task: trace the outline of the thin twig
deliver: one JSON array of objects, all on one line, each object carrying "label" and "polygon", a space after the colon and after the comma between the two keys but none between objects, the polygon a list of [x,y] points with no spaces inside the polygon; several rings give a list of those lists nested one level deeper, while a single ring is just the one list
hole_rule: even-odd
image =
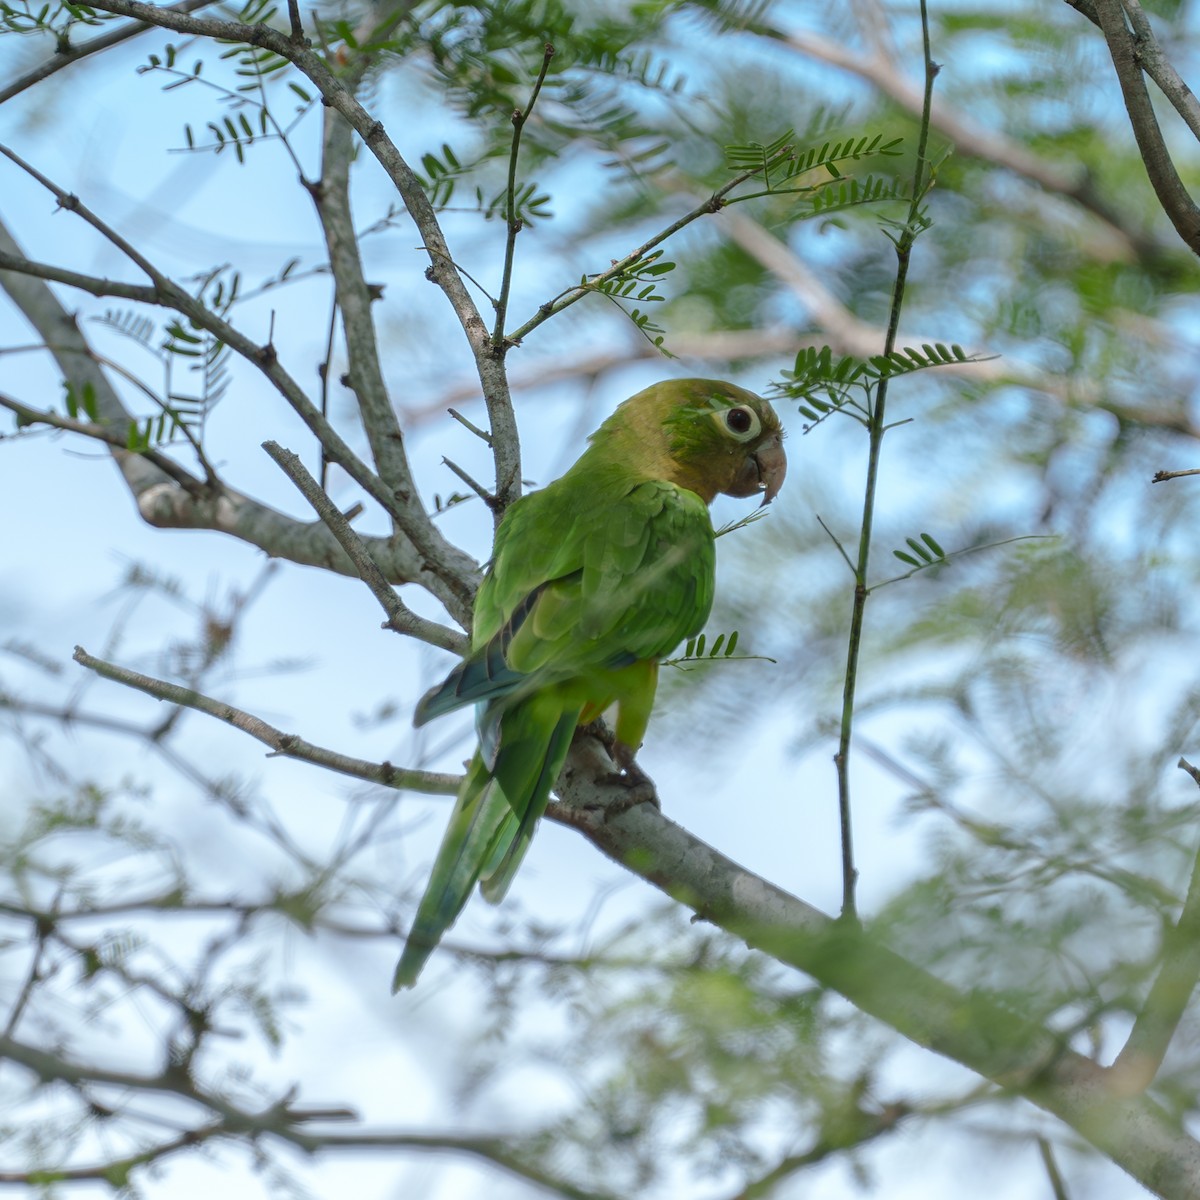
[{"label": "thin twig", "polygon": [[308,501],[351,559],[361,578],[382,606],[388,618],[383,627],[415,637],[458,654],[464,654],[468,641],[461,633],[419,616],[406,606],[389,584],[370,555],[363,541],[353,529],[344,515],[317,483],[296,454],[269,440],[262,447],[288,476]]},{"label": "thin twig", "polygon": [[462,468],[448,458],[443,457],[443,464],[449,469],[479,497],[490,508],[494,509],[496,505],[496,498],[488,492]]},{"label": "thin twig", "polygon": [[505,254],[492,338],[493,352],[502,356],[506,348],[504,330],[513,272],[516,238],[523,225],[516,215],[516,183],[521,139],[524,127],[531,114],[546,77],[550,62],[556,52],[554,46],[548,42],[544,48],[543,60],[525,110],[515,109],[512,115],[513,133],[508,166],[506,217],[507,232]]},{"label": "thin twig", "polygon": [[155,288],[142,285],[131,284],[88,275],[36,261],[0,250],[0,270],[16,272],[44,280],[63,284],[98,297],[115,297],[153,305],[162,303],[161,298]]},{"label": "thin twig", "polygon": [[1188,476],[1200,475],[1200,469],[1187,469],[1183,470],[1173,471],[1161,470],[1156,472],[1152,479],[1152,483],[1157,483]]},{"label": "thin twig", "polygon": [[[838,748],[835,758],[837,774],[843,886],[842,918],[851,923],[857,923],[856,892],[857,872],[854,859],[849,767],[858,667],[869,590],[867,584],[881,447],[886,428],[885,411],[889,379],[885,375],[878,383],[868,423],[869,443],[864,500],[855,573],[855,585],[848,641]],[[912,249],[925,224],[919,206],[931,179],[927,155],[933,87],[938,68],[932,60],[926,0],[921,0],[925,77],[924,103],[907,223],[894,242],[898,260],[883,354],[891,355],[896,344]]]},{"label": "thin twig", "polygon": [[453,408],[449,408],[444,411],[455,420],[486,443],[490,448],[492,441],[491,436],[485,431],[481,429]]},{"label": "thin twig", "polygon": [[[607,270],[591,278],[586,285],[576,285],[540,306],[536,314],[508,336],[508,343],[518,344],[533,330],[552,317],[597,290],[599,286],[620,275],[643,259],[650,251],[699,218],[721,211],[727,203],[725,197],[743,183],[763,172],[763,166],[738,174],[701,203],[621,259],[617,261]],[[770,162],[785,158],[790,152],[790,147],[784,146]]]},{"label": "thin twig", "polygon": [[1061,1173],[1058,1167],[1053,1148],[1048,1139],[1043,1136],[1038,1136],[1037,1141],[1039,1152],[1049,1180],[1054,1200],[1069,1200],[1069,1196]]},{"label": "thin twig", "polygon": [[[104,423],[76,419],[48,411],[34,409],[0,393],[0,406],[16,414],[20,421],[28,425],[41,424],[67,432],[76,433],[101,442],[112,448],[132,453],[128,448],[127,437]],[[136,451],[148,461],[151,462],[195,498],[209,498],[213,491],[193,476],[171,458],[152,449]]]},{"label": "thin twig", "polygon": [[819,514],[813,513],[817,521],[835,546],[850,569],[852,574],[856,573],[856,568],[854,563],[851,559],[840,541]]},{"label": "thin twig", "polygon": [[398,768],[387,762],[376,763],[354,758],[312,744],[294,735],[286,734],[247,712],[189,689],[145,675],[96,658],[77,645],[73,655],[75,661],[102,677],[135,689],[172,704],[188,707],[219,719],[248,734],[270,747],[274,754],[307,762],[350,776],[391,787],[431,794],[456,794],[461,779],[454,775]]}]

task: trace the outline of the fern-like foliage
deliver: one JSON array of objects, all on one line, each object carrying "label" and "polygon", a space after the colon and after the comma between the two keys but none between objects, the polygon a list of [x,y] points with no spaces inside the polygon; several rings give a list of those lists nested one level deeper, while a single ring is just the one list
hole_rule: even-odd
[{"label": "fern-like foliage", "polygon": [[716,636],[710,643],[705,634],[701,633],[686,642],[683,655],[675,658],[664,660],[661,665],[686,670],[697,664],[734,661],[776,661],[765,656],[755,655],[739,655],[735,653],[739,642],[739,632],[735,630],[728,634],[722,633]]},{"label": "fern-like foliage", "polygon": [[[205,75],[206,63],[201,56],[187,65],[180,62],[178,47],[168,43],[162,53],[150,53],[146,63],[137,69],[139,74],[160,73],[168,78],[162,90],[167,92],[194,85],[216,94],[224,112],[205,122],[208,138],[199,137],[190,122],[183,127],[186,150],[220,153],[231,149],[239,163],[244,163],[247,150],[257,143],[274,140],[286,142],[297,123],[315,106],[312,91],[290,76],[294,74],[287,60],[259,47],[236,43],[220,53],[217,60],[232,64],[232,84]],[[293,98],[294,110],[284,123],[276,118],[267,90],[273,83],[285,83]],[[274,6],[261,0],[252,0],[238,16],[245,23],[270,20],[277,13]]]},{"label": "fern-like foliage", "polygon": [[[726,169],[739,174],[752,171],[760,189],[740,194],[734,199],[742,201],[768,195],[802,195],[810,198],[813,217],[857,204],[906,198],[903,185],[897,181],[869,176],[861,181],[844,176],[846,165],[878,157],[895,157],[902,153],[902,138],[886,138],[883,134],[850,136],[837,140],[826,139],[806,147],[796,147],[794,130],[788,129],[768,142],[750,142],[725,146]],[[818,171],[823,177],[807,183],[800,178]]]},{"label": "fern-like foliage", "polygon": [[912,537],[906,539],[907,550],[894,549],[892,553],[899,560],[917,569],[921,569],[946,561],[946,553],[939,543],[928,532],[922,532],[919,539]]},{"label": "fern-like foliage", "polygon": [[640,333],[666,357],[675,357],[664,345],[665,331],[651,319],[647,313],[636,307],[627,308],[620,301],[633,300],[641,304],[658,303],[668,298],[658,291],[657,282],[676,268],[675,262],[662,260],[663,251],[657,250],[647,254],[627,266],[617,274],[596,278],[582,277],[579,289],[596,292],[607,297],[626,314]]},{"label": "fern-like foliage", "polygon": [[701,15],[713,30],[719,33],[764,30],[768,25],[771,12],[775,5],[775,0],[690,0],[682,6]]},{"label": "fern-like foliage", "polygon": [[26,0],[15,4],[0,0],[0,28],[16,34],[47,34],[53,37],[60,52],[64,52],[71,47],[70,36],[73,25],[95,26],[117,19],[113,14],[99,12],[84,5],[69,3],[30,3]]},{"label": "fern-like foliage", "polygon": [[781,379],[772,385],[773,394],[799,401],[798,412],[814,425],[837,411],[845,413],[864,423],[869,415],[873,389],[882,381],[941,366],[968,364],[986,360],[986,356],[969,354],[959,344],[923,343],[920,349],[909,347],[864,359],[850,355],[835,355],[829,346],[807,347],[798,352],[792,368],[781,373]]},{"label": "fern-like foliage", "polygon": [[[200,451],[206,418],[229,388],[231,351],[223,342],[183,317],[173,317],[162,327],[135,310],[109,309],[95,322],[133,341],[158,360],[166,383],[161,392],[140,381],[138,387],[153,405],[155,412],[132,418],[124,432],[126,448],[135,451],[153,450],[183,438]],[[241,297],[241,279],[238,273],[223,267],[198,277],[197,298],[224,318]],[[82,411],[90,420],[98,420],[94,406],[88,406],[87,396],[74,397],[68,389],[67,408],[71,417]],[[175,382],[182,371],[187,384]]]},{"label": "fern-like foliage", "polygon": [[920,350],[908,346],[887,355],[873,356],[861,365],[861,374],[872,379],[892,378],[937,366],[967,364],[987,360],[988,356],[970,355],[957,344],[948,345],[939,343],[923,343]]}]

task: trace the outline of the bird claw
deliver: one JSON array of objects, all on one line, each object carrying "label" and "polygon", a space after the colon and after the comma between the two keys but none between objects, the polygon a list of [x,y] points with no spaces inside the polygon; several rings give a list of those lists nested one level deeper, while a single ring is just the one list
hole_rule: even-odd
[{"label": "bird claw", "polygon": [[633,760],[631,751],[627,755],[618,753],[614,756],[623,768],[620,772],[612,773],[602,778],[603,783],[623,787],[626,791],[626,795],[606,806],[605,811],[605,821],[610,820],[645,802],[661,810],[661,805],[653,783]]},{"label": "bird claw", "polygon": [[612,754],[615,738],[613,733],[601,715],[591,722],[579,727],[578,733],[582,735],[596,738]]}]

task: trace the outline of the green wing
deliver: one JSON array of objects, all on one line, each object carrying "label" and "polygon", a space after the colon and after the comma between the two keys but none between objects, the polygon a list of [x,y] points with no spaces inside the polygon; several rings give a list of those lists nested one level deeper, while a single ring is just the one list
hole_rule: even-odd
[{"label": "green wing", "polygon": [[[664,656],[682,640],[700,631],[712,605],[714,565],[713,533],[706,505],[692,493],[660,480],[629,484],[616,496],[606,496],[604,486],[567,488],[571,475],[515,504],[498,531],[493,565],[477,597],[472,653],[443,683],[420,702],[415,720],[420,724],[468,703],[497,701],[561,679]],[[581,490],[590,503],[576,512],[570,494]]]}]

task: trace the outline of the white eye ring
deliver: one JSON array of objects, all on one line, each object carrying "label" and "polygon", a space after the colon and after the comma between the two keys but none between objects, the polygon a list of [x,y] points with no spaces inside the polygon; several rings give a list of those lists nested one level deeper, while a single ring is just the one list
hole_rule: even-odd
[{"label": "white eye ring", "polygon": [[750,406],[738,405],[717,411],[714,415],[724,432],[740,443],[749,442],[761,433],[761,422],[757,413]]}]

